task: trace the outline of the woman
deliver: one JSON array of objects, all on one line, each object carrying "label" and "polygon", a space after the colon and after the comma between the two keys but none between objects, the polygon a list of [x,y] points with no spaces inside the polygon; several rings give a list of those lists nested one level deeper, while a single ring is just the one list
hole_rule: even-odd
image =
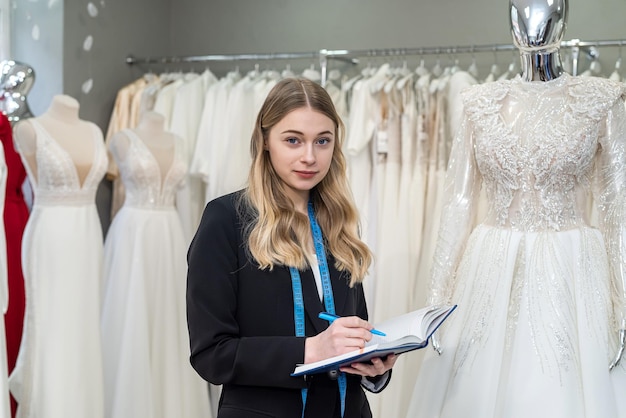
[{"label": "woman", "polygon": [[[361,283],[371,262],[370,251],[357,235],[358,217],[347,186],[344,157],[341,151],[342,124],[326,91],[314,82],[302,79],[285,79],[277,84],[269,94],[258,115],[251,142],[252,164],[247,189],[216,199],[208,204],[189,251],[187,300],[192,364],[201,376],[210,382],[223,385],[218,418],[247,417],[372,417],[363,387],[378,393],[388,383],[395,357],[374,359],[371,364],[358,363],[341,369],[339,374],[320,374],[297,378],[289,376],[297,364],[313,362],[360,348],[372,337]],[[342,316],[330,325],[317,316],[322,310]]]}]

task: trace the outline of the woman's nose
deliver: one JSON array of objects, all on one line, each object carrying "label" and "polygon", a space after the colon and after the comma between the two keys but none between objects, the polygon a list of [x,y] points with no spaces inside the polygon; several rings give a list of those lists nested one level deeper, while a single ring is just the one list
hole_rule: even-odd
[{"label": "woman's nose", "polygon": [[315,152],[313,144],[308,144],[303,148],[303,152],[301,156],[302,161],[303,161],[309,164],[315,162]]}]

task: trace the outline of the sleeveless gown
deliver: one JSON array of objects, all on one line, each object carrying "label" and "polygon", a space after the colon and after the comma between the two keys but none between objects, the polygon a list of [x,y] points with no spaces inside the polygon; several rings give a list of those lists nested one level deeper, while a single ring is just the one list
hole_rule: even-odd
[{"label": "sleeveless gown", "polygon": [[26,308],[22,341],[15,369],[10,377],[10,388],[19,405],[16,417],[77,418],[103,418],[103,391],[102,360],[99,329],[103,240],[101,227],[95,203],[95,193],[106,171],[107,159],[102,134],[96,125],[92,124],[93,136],[85,139],[94,143],[93,164],[82,185],[72,158],[47,132],[35,119],[29,119],[36,133],[36,154],[38,178],[28,173],[34,192],[34,204],[23,237],[22,260],[26,293]]},{"label": "sleeveless gown", "polygon": [[[4,224],[6,236],[9,303],[7,310],[4,316],[7,350],[8,372],[12,373],[18,354],[22,335],[25,301],[24,279],[22,272],[21,258],[22,238],[29,214],[22,190],[22,185],[26,178],[26,171],[16,150],[13,143],[12,127],[6,115],[0,113],[0,140],[3,146],[8,171],[4,207]],[[13,398],[10,405],[14,415],[17,406]]]},{"label": "sleeveless gown", "polygon": [[176,191],[184,178],[187,168],[181,142],[176,142],[174,159],[163,179],[156,159],[140,138],[129,129],[124,131],[131,144],[124,158],[114,155],[126,193],[124,204],[113,220],[105,242],[105,290],[102,319],[102,337],[105,372],[105,409],[107,418],[169,418],[174,417],[197,418],[210,418],[208,386],[191,367],[189,360],[190,353],[185,311],[186,267],[186,242],[181,221],[174,205]]},{"label": "sleeveless gown", "polygon": [[[442,356],[428,349],[418,375],[407,418],[471,416],[485,418],[545,417],[566,418],[626,417],[626,356],[611,372],[608,367],[618,350],[617,337],[626,313],[626,299],[623,289],[626,248],[626,114],[624,106],[624,86],[604,79],[564,75],[548,82],[525,82],[520,78],[474,86],[464,92],[464,119],[453,144],[444,192],[446,197],[433,266],[431,303],[458,303],[458,309],[440,331]],[[488,209],[485,218],[473,229],[482,185],[486,190]],[[598,226],[587,221],[591,199],[598,205],[600,218]]]}]

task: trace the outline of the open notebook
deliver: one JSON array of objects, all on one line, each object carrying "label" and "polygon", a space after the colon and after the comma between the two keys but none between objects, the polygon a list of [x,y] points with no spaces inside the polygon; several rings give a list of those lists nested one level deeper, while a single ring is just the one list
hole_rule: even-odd
[{"label": "open notebook", "polygon": [[398,354],[422,348],[428,344],[428,340],[433,333],[454,310],[457,305],[448,306],[431,306],[419,309],[415,311],[395,317],[375,325],[375,329],[387,334],[383,337],[375,335],[362,349],[353,351],[316,362],[297,365],[292,376],[320,373],[338,369],[342,366],[357,362],[365,362],[375,357],[384,357],[392,353]]}]

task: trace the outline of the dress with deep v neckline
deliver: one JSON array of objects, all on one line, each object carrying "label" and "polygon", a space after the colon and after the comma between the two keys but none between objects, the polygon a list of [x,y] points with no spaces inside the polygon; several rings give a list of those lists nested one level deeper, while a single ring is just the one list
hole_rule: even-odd
[{"label": "dress with deep v neckline", "polygon": [[102,134],[95,124],[91,124],[93,133],[89,139],[95,143],[92,165],[82,184],[72,158],[35,119],[29,119],[36,133],[36,149],[37,179],[22,156],[34,191],[34,204],[24,232],[22,247],[22,258],[26,295],[26,306],[22,340],[15,368],[10,377],[10,388],[19,405],[17,415],[21,418],[41,417],[54,418],[102,418],[104,410],[102,364],[100,337],[100,312],[103,245],[102,229],[95,202],[96,191],[106,171],[107,159]]},{"label": "dress with deep v neckline", "polygon": [[185,306],[186,244],[180,218],[174,204],[177,189],[186,176],[187,168],[180,141],[174,143],[174,156],[166,173],[162,173],[157,160],[144,142],[131,130],[125,130],[121,132],[129,139],[129,145],[122,156],[114,148],[112,153],[119,170],[126,194],[124,204],[114,218],[106,237],[104,256],[104,293],[102,315],[102,334],[105,386],[105,416],[119,418],[167,418],[171,417],[202,418],[211,417],[207,385],[190,366]]},{"label": "dress with deep v neckline", "polygon": [[[93,134],[92,140],[94,143],[94,148],[92,154],[92,164],[85,178],[81,180],[78,170],[69,152],[55,140],[46,128],[39,122],[32,118],[30,122],[34,128],[37,136],[37,159],[38,173],[37,178],[29,174],[36,187],[40,178],[52,180],[58,177],[62,179],[70,189],[77,189],[81,191],[92,188],[95,180],[95,185],[96,189],[102,177],[98,176],[100,168],[97,163],[101,161],[101,154],[104,148],[102,146],[102,135],[97,126],[93,124],[89,124],[91,130]],[[52,158],[41,158],[39,152],[43,149],[39,147],[40,139],[48,147],[56,148],[56,151],[48,152],[48,156],[55,156]],[[62,165],[66,169],[61,169]],[[43,167],[39,166],[43,163]]]},{"label": "dress with deep v neckline", "polygon": [[[186,166],[182,167],[179,162],[181,150],[175,142],[173,148],[174,156],[167,170],[162,172],[157,159],[149,148],[133,130],[125,130],[124,134],[130,138],[135,158],[138,157],[137,161],[132,161],[128,164],[143,164],[143,172],[129,167],[125,174],[128,178],[123,183],[128,183],[130,188],[135,181],[139,187],[133,191],[128,191],[130,202],[144,201],[139,205],[149,204],[153,204],[169,206],[174,204],[175,195],[172,190],[178,187],[179,181],[176,176],[180,170],[186,171]],[[137,176],[136,180],[130,179],[133,175]],[[142,196],[148,190],[149,196]],[[172,176],[175,177],[172,182]]]}]

